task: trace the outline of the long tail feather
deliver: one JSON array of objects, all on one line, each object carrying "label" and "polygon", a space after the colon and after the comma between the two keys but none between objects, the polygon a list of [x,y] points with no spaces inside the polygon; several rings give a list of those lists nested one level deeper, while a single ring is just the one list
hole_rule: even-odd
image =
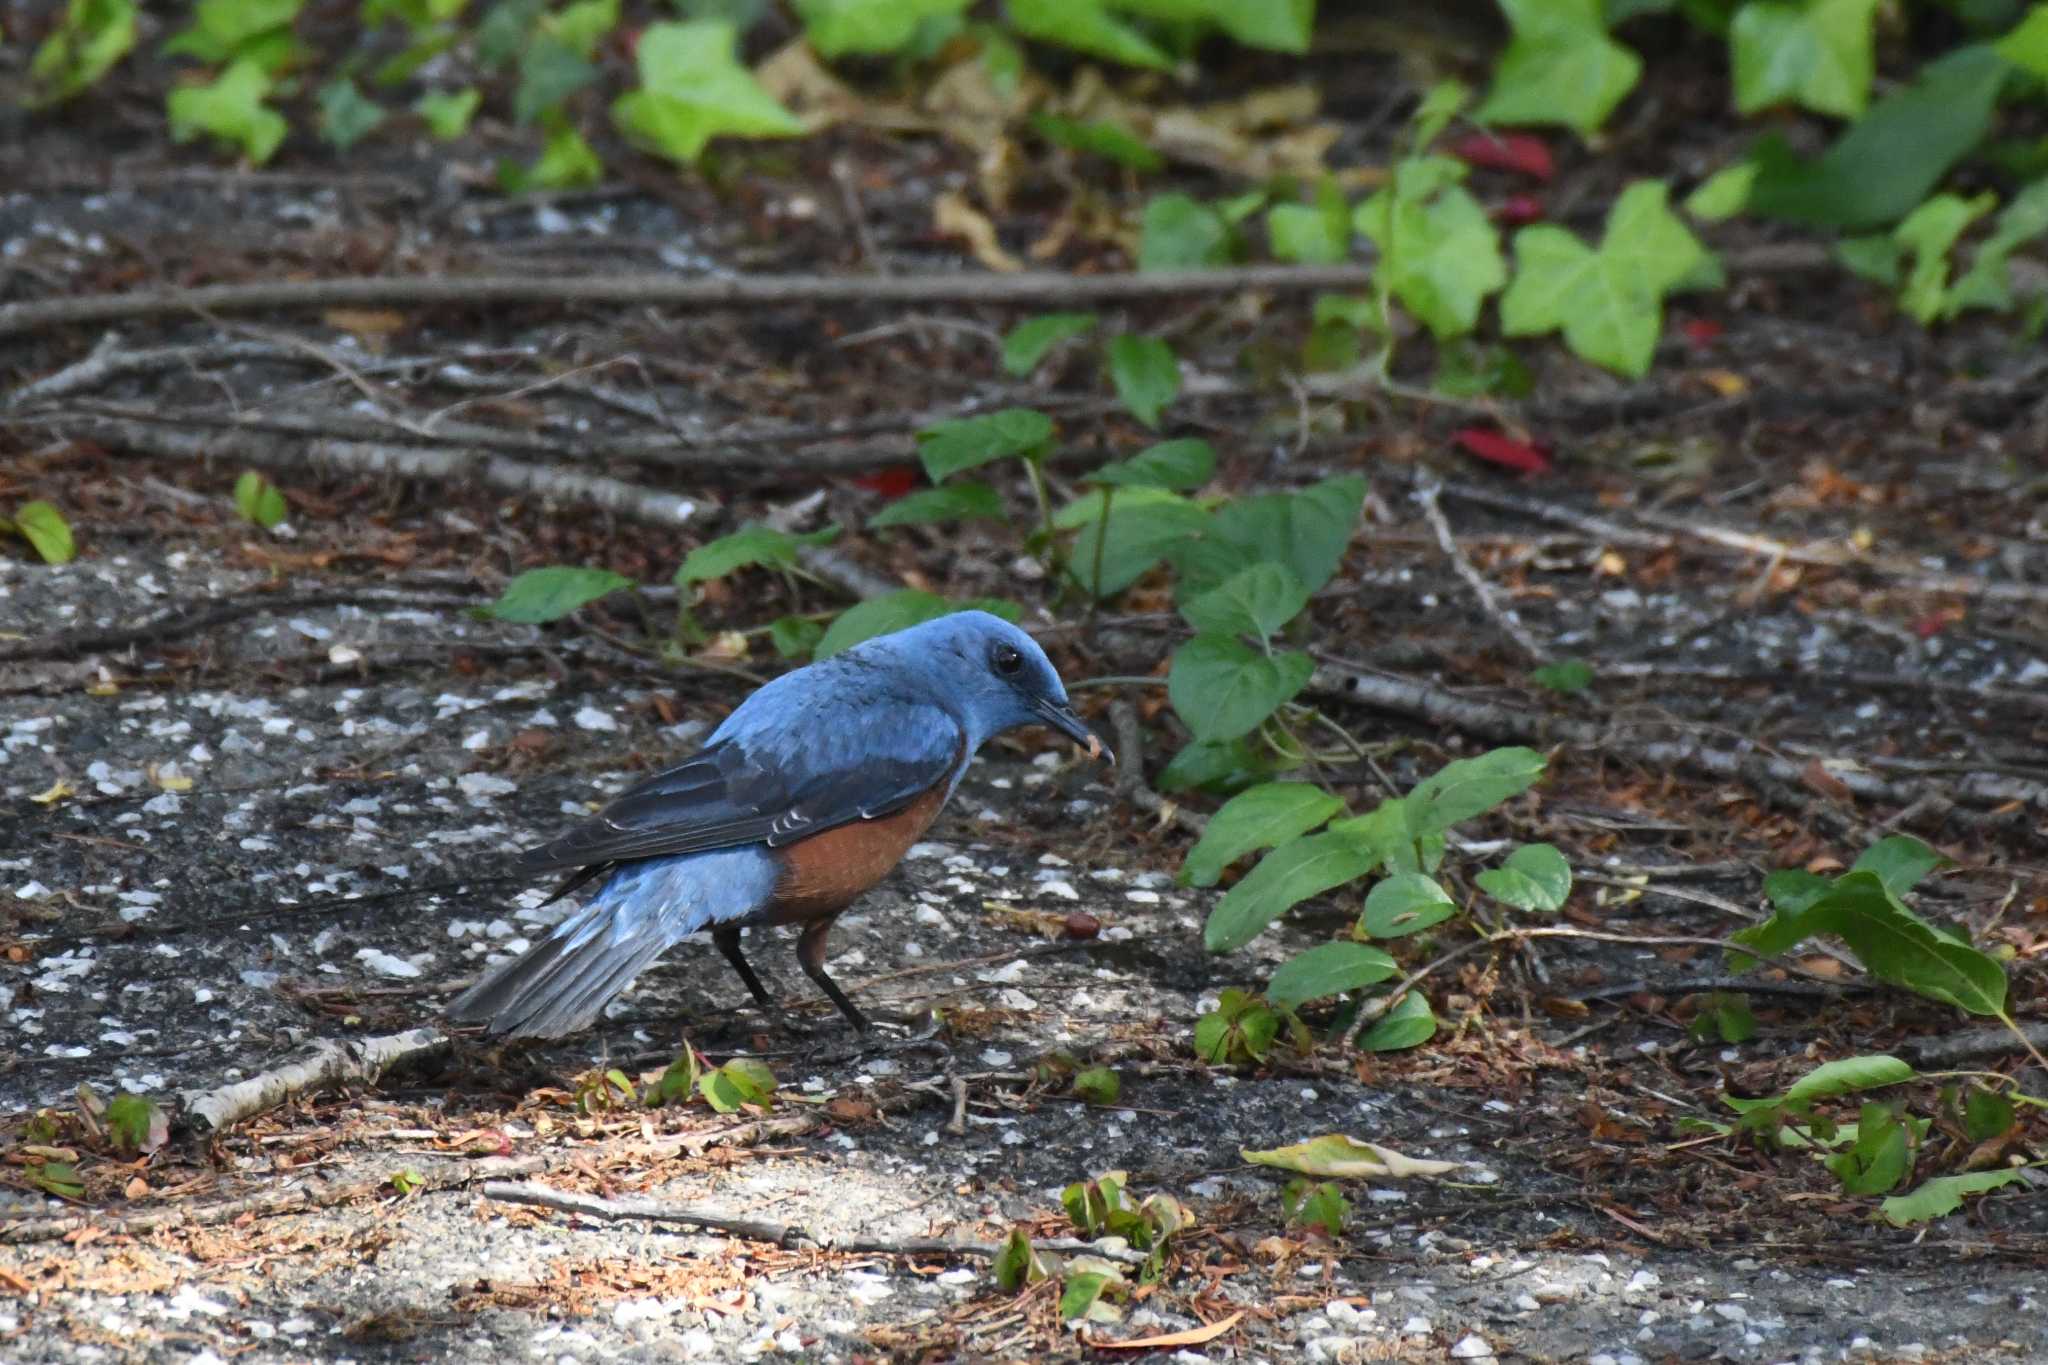
[{"label": "long tail feather", "polygon": [[446,1013],[454,1022],[487,1024],[491,1033],[548,1038],[560,1037],[587,1027],[659,955],[684,936],[714,924],[742,920],[770,899],[781,868],[762,848],[746,847],[624,865],[617,869],[587,905],[517,959],[495,970],[452,1002]]}]

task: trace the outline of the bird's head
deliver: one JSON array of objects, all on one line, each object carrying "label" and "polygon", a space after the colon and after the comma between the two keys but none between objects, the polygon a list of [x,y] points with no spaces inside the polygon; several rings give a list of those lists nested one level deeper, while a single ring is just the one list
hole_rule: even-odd
[{"label": "bird's head", "polygon": [[1056,729],[1087,749],[1090,757],[1114,757],[1074,711],[1058,674],[1039,645],[1026,632],[990,613],[963,610],[871,641],[857,648],[887,655],[918,684],[930,688],[933,699],[960,720],[973,747],[1008,729],[1040,724]]}]

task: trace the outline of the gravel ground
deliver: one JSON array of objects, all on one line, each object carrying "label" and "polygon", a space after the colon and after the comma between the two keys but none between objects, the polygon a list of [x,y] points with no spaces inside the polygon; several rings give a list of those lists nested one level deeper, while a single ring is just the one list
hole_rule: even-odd
[{"label": "gravel ground", "polygon": [[[1211,1074],[1186,1063],[1188,1023],[1218,988],[1261,974],[1318,933],[1313,917],[1262,939],[1252,960],[1211,961],[1196,946],[1209,895],[1119,859],[1104,776],[1051,749],[988,754],[928,841],[836,933],[836,968],[859,996],[904,1019],[878,1040],[848,1040],[775,946],[758,953],[803,1008],[808,1037],[763,1027],[707,944],[681,948],[624,999],[599,1034],[520,1056],[468,1044],[376,1090],[308,1102],[213,1145],[213,1172],[178,1171],[134,1208],[216,1203],[255,1192],[307,1199],[348,1186],[367,1194],[218,1224],[0,1245],[0,1336],[21,1360],[575,1359],[1038,1355],[1044,1342],[992,1314],[1006,1305],[979,1262],[789,1250],[686,1230],[600,1224],[482,1198],[478,1179],[538,1157],[561,1187],[632,1194],[801,1225],[819,1240],[1002,1235],[1010,1224],[1054,1215],[1069,1180],[1126,1168],[1137,1191],[1173,1191],[1215,1235],[1206,1308],[1251,1308],[1241,1327],[1180,1359],[1776,1360],[2025,1358],[2048,1353],[2048,1278],[2035,1266],[1915,1252],[1905,1233],[1871,1243],[1696,1247],[1622,1211],[1631,1197],[1579,1180],[1538,1136],[1568,1129],[1578,1081],[1560,1064],[1511,1097],[1389,1073]],[[587,668],[349,679],[348,669],[450,632],[475,649],[518,644],[531,633],[432,605],[462,594],[416,590],[405,604],[314,605],[249,618],[212,638],[255,678],[268,660],[324,651],[335,676],[314,686],[49,686],[0,699],[6,907],[30,953],[0,970],[9,1052],[0,1107],[66,1106],[78,1085],[161,1096],[260,1073],[302,1042],[428,1025],[445,990],[550,922],[537,890],[456,884],[629,779],[621,769],[683,752],[703,720],[666,718],[651,689],[590,686]],[[656,1067],[684,1028],[715,1056],[751,1049],[807,1100],[849,1103],[786,1137],[647,1158],[664,1137],[705,1131],[706,1114],[579,1117],[560,1086],[595,1066]],[[174,552],[45,569],[0,560],[0,588],[23,634],[137,621],[171,603],[246,593],[258,579]],[[1281,1240],[1277,1181],[1236,1153],[1342,1131],[1461,1166],[1448,1180],[1357,1188],[1352,1227],[1337,1245]],[[1124,1077],[1118,1108],[1018,1096],[999,1082],[1054,1049],[1112,1060]],[[1165,1333],[1198,1325],[1171,1283],[1112,1333]],[[62,1206],[0,1191],[0,1244]],[[1078,910],[1097,917],[1100,937],[1076,944],[1033,932]],[[488,1126],[500,1155],[450,1156],[445,1135]],[[952,1011],[949,1031],[921,1041],[915,1019],[935,1004]],[[947,1089],[958,1076],[974,1098],[956,1125]],[[407,1170],[429,1178],[407,1197],[388,1178]]]}]

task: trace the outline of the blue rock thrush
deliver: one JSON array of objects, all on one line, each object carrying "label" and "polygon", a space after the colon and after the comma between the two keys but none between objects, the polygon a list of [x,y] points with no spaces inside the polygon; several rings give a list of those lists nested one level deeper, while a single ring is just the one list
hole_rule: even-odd
[{"label": "blue rock thrush", "polygon": [[698,754],[637,784],[592,818],[519,858],[519,871],[573,873],[556,896],[603,877],[597,895],[528,952],[482,979],[453,1002],[447,1013],[456,1022],[487,1024],[492,1033],[555,1038],[586,1027],[654,959],[689,934],[706,929],[762,1008],[773,1003],[739,949],[746,925],[802,924],[797,954],[804,971],[858,1029],[868,1022],[825,971],[826,936],[836,915],[883,878],[934,820],[980,745],[998,733],[1029,724],[1051,725],[1101,757],[1107,751],[1075,713],[1053,665],[1027,633],[990,614],[968,610],[874,639],[787,674],[758,689],[719,726]]}]

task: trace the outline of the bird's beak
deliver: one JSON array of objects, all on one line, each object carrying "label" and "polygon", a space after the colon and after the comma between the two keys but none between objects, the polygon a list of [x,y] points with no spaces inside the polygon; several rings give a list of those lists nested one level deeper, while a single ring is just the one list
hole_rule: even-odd
[{"label": "bird's beak", "polygon": [[1046,700],[1037,702],[1035,709],[1046,724],[1070,737],[1085,749],[1088,757],[1114,763],[1114,754],[1081,719],[1069,703]]}]

